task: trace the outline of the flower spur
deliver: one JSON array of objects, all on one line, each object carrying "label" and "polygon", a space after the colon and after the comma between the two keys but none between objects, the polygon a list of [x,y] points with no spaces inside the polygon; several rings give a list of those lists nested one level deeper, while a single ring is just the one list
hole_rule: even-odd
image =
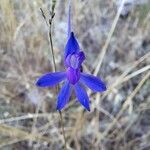
[{"label": "flower spur", "polygon": [[81,72],[81,66],[84,60],[85,60],[85,56],[83,51],[80,51],[80,48],[78,43],[75,37],[73,32],[71,32],[66,45],[65,49],[64,60],[65,58],[64,64],[65,62],[66,71],[64,72],[59,72],[49,73],[45,74],[38,79],[36,83],[37,86],[42,87],[51,87],[55,85],[64,80],[65,81],[63,86],[60,91],[58,95],[57,102],[57,107],[56,105],[57,110],[60,110],[64,108],[64,107],[68,102],[72,92],[72,88],[74,90],[78,100],[88,111],[90,111],[89,100],[89,98],[86,92],[83,87],[83,83],[84,84],[89,87],[89,88],[95,92],[102,92],[106,90],[106,86],[104,82],[100,79],[92,75]]}]

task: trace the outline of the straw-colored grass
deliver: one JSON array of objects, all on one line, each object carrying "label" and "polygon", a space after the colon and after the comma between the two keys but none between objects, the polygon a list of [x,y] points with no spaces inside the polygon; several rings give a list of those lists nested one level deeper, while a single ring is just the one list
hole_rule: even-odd
[{"label": "straw-colored grass", "polygon": [[[126,19],[119,19],[121,8],[117,13],[115,1],[105,0],[87,0],[83,1],[79,0],[73,2],[72,9],[72,23],[74,32],[87,58],[83,67],[84,71],[92,73],[103,79],[107,84],[108,90],[103,93],[93,93],[89,90],[87,90],[90,97],[91,105],[91,112],[86,112],[73,97],[69,103],[63,111],[63,119],[67,142],[67,150],[146,150],[150,149],[150,120],[150,89],[150,29],[149,25],[150,19],[150,3],[135,7]],[[56,98],[57,94],[54,88],[44,89],[39,89],[34,84],[37,78],[43,73],[52,71],[53,67],[52,57],[49,49],[48,30],[39,8],[42,8],[48,18],[52,1],[34,0],[31,1],[27,0],[0,0],[0,95],[0,149],[42,149],[59,150],[63,149],[64,144],[64,140],[60,123],[59,115],[55,108]],[[57,1],[52,34],[57,70],[64,70],[63,61],[63,52],[67,37],[67,1]]]}]

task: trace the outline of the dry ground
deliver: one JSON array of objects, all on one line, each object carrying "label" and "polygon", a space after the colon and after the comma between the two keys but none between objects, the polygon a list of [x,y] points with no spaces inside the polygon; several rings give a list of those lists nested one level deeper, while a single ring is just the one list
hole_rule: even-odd
[{"label": "dry ground", "polygon": [[[89,92],[91,104],[91,112],[86,112],[73,97],[70,102],[63,111],[63,118],[65,129],[68,150],[150,150],[150,54],[150,3],[134,8],[127,19],[118,18],[115,3],[111,0],[74,0],[73,4],[72,19],[73,30],[82,48],[86,54],[85,66],[83,66],[84,71],[91,72],[102,78],[107,84],[108,90],[102,94],[98,94]],[[51,0],[0,0],[0,96],[0,149],[5,150],[59,150],[63,149],[64,142],[61,130],[59,115],[55,108],[55,103],[57,94],[54,89],[39,89],[34,84],[37,77],[44,73],[52,70],[53,63],[49,48],[47,32],[48,33],[47,27],[40,11],[40,6],[46,13],[47,18],[51,7]],[[64,70],[63,61],[62,57],[66,41],[67,23],[67,1],[62,0],[57,0],[53,28],[53,41],[57,70]]]}]

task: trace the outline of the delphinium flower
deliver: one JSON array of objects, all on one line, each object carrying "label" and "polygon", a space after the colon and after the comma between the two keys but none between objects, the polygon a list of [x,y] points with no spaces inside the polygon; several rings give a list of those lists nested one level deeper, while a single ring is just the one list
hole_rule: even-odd
[{"label": "delphinium flower", "polygon": [[66,70],[61,72],[53,72],[47,73],[43,75],[37,80],[36,85],[40,87],[50,87],[54,86],[63,81],[64,81],[64,83],[61,89],[58,94],[56,106],[57,110],[62,110],[69,101],[69,97],[70,98],[73,91],[74,91],[77,98],[81,105],[82,105],[89,111],[90,111],[89,100],[89,98],[86,91],[85,92],[84,85],[85,85],[95,92],[102,92],[106,90],[106,86],[104,82],[100,79],[92,75],[85,73],[81,72],[81,66],[85,59],[85,55],[83,51],[82,52],[73,32],[70,32],[71,28],[70,27],[70,8],[69,6],[69,10],[68,29],[68,39],[65,47],[64,58],[64,64],[66,68]]}]

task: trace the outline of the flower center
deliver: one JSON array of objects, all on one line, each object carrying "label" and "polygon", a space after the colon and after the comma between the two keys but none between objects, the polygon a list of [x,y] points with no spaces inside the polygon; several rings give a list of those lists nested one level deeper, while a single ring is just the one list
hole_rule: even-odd
[{"label": "flower center", "polygon": [[80,78],[80,69],[81,65],[85,58],[84,54],[82,51],[74,54],[69,54],[66,59],[65,62],[67,69],[66,74],[67,72],[67,78],[71,84],[76,84]]},{"label": "flower center", "polygon": [[69,54],[66,59],[65,62],[65,63],[67,67],[72,67],[70,68],[76,69],[80,68],[83,61],[84,61],[85,57],[84,53],[82,51],[74,54]]},{"label": "flower center", "polygon": [[80,69],[74,69],[70,67],[68,67],[66,72],[67,74],[67,78],[72,85],[73,83],[73,85],[77,83],[80,78]]}]

